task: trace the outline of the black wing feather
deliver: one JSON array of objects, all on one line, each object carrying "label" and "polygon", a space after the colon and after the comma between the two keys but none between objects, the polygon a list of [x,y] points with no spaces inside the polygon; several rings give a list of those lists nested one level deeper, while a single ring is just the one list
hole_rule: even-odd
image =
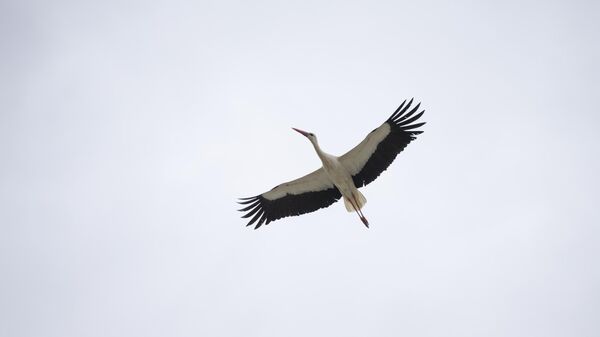
[{"label": "black wing feather", "polygon": [[307,192],[300,194],[288,194],[283,197],[277,199],[271,200],[265,198],[261,195],[244,199],[240,204],[246,204],[251,203],[251,206],[239,210],[247,213],[242,218],[253,217],[246,226],[256,223],[255,229],[260,228],[263,224],[267,225],[273,221],[290,216],[295,216],[315,211],[319,209],[327,207],[339,200],[342,195],[336,187],[324,190]]},{"label": "black wing feather", "polygon": [[386,122],[390,127],[390,133],[378,144],[376,149],[360,171],[352,177],[356,187],[363,187],[375,180],[380,174],[388,168],[400,152],[423,131],[416,130],[412,130],[425,124],[426,123],[411,124],[419,119],[424,112],[424,110],[411,118],[411,116],[420,108],[420,103],[407,113],[406,112],[411,106],[413,99],[411,99],[405,107],[404,105],[405,101],[392,115]]}]

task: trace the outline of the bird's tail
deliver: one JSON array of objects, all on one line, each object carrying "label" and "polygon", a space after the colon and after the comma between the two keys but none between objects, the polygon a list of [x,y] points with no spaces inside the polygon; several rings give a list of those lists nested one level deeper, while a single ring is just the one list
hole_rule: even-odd
[{"label": "bird's tail", "polygon": [[[362,209],[364,205],[365,205],[367,201],[363,194],[358,190],[357,189],[354,193],[355,198],[354,199],[357,203],[358,210]],[[356,211],[349,199],[348,200],[345,196],[344,199],[344,203],[345,207],[348,212],[352,212]]]}]

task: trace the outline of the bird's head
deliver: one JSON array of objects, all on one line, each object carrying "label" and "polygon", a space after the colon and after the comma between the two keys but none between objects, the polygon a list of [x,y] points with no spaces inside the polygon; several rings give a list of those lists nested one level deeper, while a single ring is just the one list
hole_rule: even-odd
[{"label": "bird's head", "polygon": [[298,129],[294,128],[291,128],[294,130],[308,138],[312,143],[316,143],[317,142],[317,138],[315,134]]}]

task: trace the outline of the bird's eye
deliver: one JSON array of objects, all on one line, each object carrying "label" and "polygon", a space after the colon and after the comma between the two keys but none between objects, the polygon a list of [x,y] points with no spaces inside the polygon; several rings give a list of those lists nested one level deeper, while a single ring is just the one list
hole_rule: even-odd
[{"label": "bird's eye", "polygon": [[309,133],[310,136],[314,136],[314,134],[313,133]]}]

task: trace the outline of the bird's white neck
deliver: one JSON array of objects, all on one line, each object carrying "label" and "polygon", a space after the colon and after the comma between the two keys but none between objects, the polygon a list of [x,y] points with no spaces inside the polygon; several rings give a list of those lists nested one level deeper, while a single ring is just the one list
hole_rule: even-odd
[{"label": "bird's white neck", "polygon": [[317,154],[321,160],[323,163],[329,155],[322,150],[319,145],[317,141],[318,140],[312,140],[312,139],[310,140]]}]

